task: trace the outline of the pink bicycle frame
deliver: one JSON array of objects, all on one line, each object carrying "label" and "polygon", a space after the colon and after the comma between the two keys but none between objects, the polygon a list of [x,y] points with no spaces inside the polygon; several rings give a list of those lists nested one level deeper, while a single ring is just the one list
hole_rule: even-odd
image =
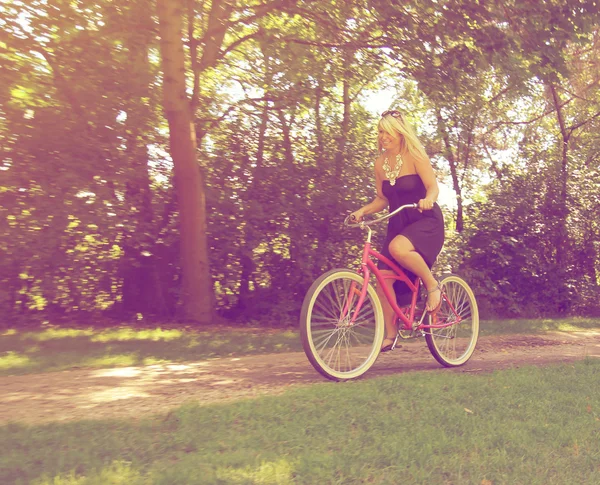
[{"label": "pink bicycle frame", "polygon": [[[400,267],[389,259],[372,249],[370,240],[367,240],[364,247],[361,266],[365,283],[369,283],[370,271],[374,274],[387,300],[390,304],[396,315],[403,322],[402,329],[408,331],[412,330],[435,329],[445,328],[460,322],[461,318],[456,311],[452,303],[443,292],[442,297],[447,303],[450,308],[450,312],[455,318],[448,319],[443,323],[438,323],[428,324],[420,323],[417,327],[413,329],[413,325],[415,314],[418,292],[420,284],[420,278],[417,277],[413,283]],[[397,305],[395,295],[392,294],[384,283],[386,279],[391,279],[404,281],[412,293],[411,305],[408,310],[407,314]],[[358,303],[350,322],[351,326],[359,313],[367,293],[368,284],[362,284]],[[394,274],[384,274],[377,267],[371,258],[371,256],[386,263],[394,272]],[[346,314],[349,310],[353,299],[350,294],[342,313]],[[358,293],[354,282],[350,289],[350,293]]]}]

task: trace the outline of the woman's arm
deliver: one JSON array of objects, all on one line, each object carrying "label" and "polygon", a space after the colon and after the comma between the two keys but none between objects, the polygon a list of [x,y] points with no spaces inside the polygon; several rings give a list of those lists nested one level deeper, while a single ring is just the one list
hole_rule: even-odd
[{"label": "woman's arm", "polygon": [[420,177],[426,189],[426,196],[418,202],[419,209],[424,210],[429,210],[433,208],[433,204],[436,202],[439,195],[439,188],[436,176],[430,161],[429,158],[424,159],[415,159],[414,164],[416,172]]},{"label": "woman's arm", "polygon": [[388,206],[388,202],[386,198],[381,198],[378,194],[373,200],[373,201],[366,205],[358,211],[362,212],[362,216],[374,213],[380,212]]},{"label": "woman's arm", "polygon": [[382,188],[382,179],[379,172],[378,167],[380,161],[378,158],[375,163],[376,196],[371,202],[360,209],[352,213],[351,217],[359,223],[365,215],[380,212],[388,206],[388,199],[383,195]]}]

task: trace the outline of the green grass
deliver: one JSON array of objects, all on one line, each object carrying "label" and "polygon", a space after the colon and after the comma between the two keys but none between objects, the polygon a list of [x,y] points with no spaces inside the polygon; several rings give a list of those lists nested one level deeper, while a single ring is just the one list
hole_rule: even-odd
[{"label": "green grass", "polygon": [[572,332],[579,331],[600,330],[600,318],[570,317],[572,318],[552,319],[515,319],[493,320],[484,320],[480,322],[480,335],[484,336],[514,334],[542,334],[548,332]]},{"label": "green grass", "polygon": [[[14,375],[65,370],[76,368],[103,368],[153,364],[169,362],[185,362],[225,356],[241,356],[261,353],[301,351],[300,337],[296,329],[283,330],[254,328],[215,327],[210,330],[196,330],[187,328],[151,329],[137,329],[133,327],[120,327],[104,329],[84,328],[64,328],[48,326],[33,330],[9,329],[0,334],[0,375]],[[572,318],[568,319],[520,320],[489,320],[481,322],[481,336],[521,333],[538,334],[550,331],[582,331],[600,328],[600,319]]]},{"label": "green grass", "polygon": [[595,484],[600,483],[600,361],[590,359],[571,365],[520,368],[479,375],[443,371],[411,373],[346,383],[328,383],[293,389],[282,395],[202,407],[190,403],[163,417],[140,421],[104,420],[27,427],[13,423],[0,429],[0,442],[5,445],[0,460],[0,484],[73,485],[110,484],[398,484]]},{"label": "green grass", "polygon": [[155,364],[163,362],[184,362],[224,356],[293,351],[302,350],[297,332],[289,330],[235,329],[228,327],[221,329],[198,331],[187,329],[138,329],[127,327],[104,329],[85,328],[75,329],[62,329],[55,326],[31,331],[7,330],[2,333],[0,339],[0,375],[8,375],[55,371],[77,368],[101,368]]}]

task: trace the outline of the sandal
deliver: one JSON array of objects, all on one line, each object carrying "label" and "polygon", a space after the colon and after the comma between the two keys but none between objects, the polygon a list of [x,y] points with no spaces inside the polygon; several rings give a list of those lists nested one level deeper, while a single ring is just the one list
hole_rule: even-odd
[{"label": "sandal", "polygon": [[439,290],[440,292],[440,299],[438,303],[435,308],[426,311],[431,315],[432,315],[438,312],[441,306],[443,299],[443,290],[438,281],[435,288],[431,290],[428,290],[428,294],[430,294],[434,292]]},{"label": "sandal", "polygon": [[386,345],[382,345],[380,352],[387,352],[392,350],[396,347],[395,346],[397,340],[397,336],[393,338],[384,338],[383,343],[387,342],[385,341],[390,341],[391,343]]}]

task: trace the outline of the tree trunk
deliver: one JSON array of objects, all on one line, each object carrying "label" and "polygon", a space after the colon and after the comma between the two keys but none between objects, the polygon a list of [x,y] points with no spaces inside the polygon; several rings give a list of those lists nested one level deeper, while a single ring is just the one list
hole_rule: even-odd
[{"label": "tree trunk", "polygon": [[323,91],[320,78],[317,82],[317,86],[315,90],[315,126],[317,143],[316,150],[316,161],[317,171],[321,176],[325,176],[326,172],[323,164],[325,148],[324,147],[324,139],[321,115],[321,102]]},{"label": "tree trunk", "polygon": [[[153,223],[152,194],[148,162],[149,155],[144,136],[151,128],[150,112],[144,100],[150,98],[150,83],[152,79],[148,54],[149,47],[153,40],[153,19],[145,1],[139,0],[130,4],[128,14],[135,29],[123,39],[130,58],[128,73],[129,101],[125,108],[127,115],[125,125],[127,181],[125,194],[126,206],[130,212],[129,218],[130,222],[123,227],[124,237],[123,247],[125,251],[121,271],[123,281],[122,306],[126,312],[130,312],[167,316],[168,312],[165,302],[165,286],[156,275],[158,262],[153,248],[156,237],[156,230]],[[143,255],[144,249],[149,249],[153,256]]]},{"label": "tree trunk", "polygon": [[[321,106],[323,95],[322,81],[318,78],[315,93],[315,126],[317,143],[315,156],[316,158],[316,170],[317,178],[314,183],[323,194],[328,192],[327,186],[330,182],[331,178],[328,174],[327,166],[325,163],[325,148],[323,126],[321,112]],[[325,206],[313,203],[314,209],[320,219],[318,226],[318,249],[315,253],[315,272],[320,273],[324,270],[328,259],[328,255],[324,247],[329,240],[330,222],[329,212]]]},{"label": "tree trunk", "polygon": [[[272,84],[272,78],[270,57],[261,46],[264,62],[265,70],[264,74],[265,98],[260,118],[256,156],[256,164],[252,178],[245,195],[244,212],[253,210],[253,204],[261,204],[261,187],[266,135],[269,115],[269,90]],[[248,222],[244,225],[243,234],[243,243],[240,249],[240,262],[241,266],[240,285],[238,295],[237,309],[241,312],[247,308],[249,299],[251,295],[250,286],[250,280],[255,270],[255,264],[253,250],[256,245],[256,229],[254,224],[248,223],[253,214],[247,213],[242,217]]]},{"label": "tree trunk", "polygon": [[457,203],[456,228],[456,232],[461,233],[464,227],[463,214],[463,208],[462,191],[458,175],[458,163],[454,155],[445,123],[439,111],[437,113],[438,129],[444,141],[445,150],[444,151],[445,156],[449,163],[450,171],[454,190],[456,195]]},{"label": "tree trunk", "polygon": [[[332,220],[340,215],[344,195],[343,188],[344,164],[347,153],[347,146],[350,129],[351,107],[352,102],[350,94],[351,72],[349,68],[344,73],[342,81],[342,99],[343,109],[340,130],[337,140],[337,146],[334,158],[334,164],[333,177],[327,177],[327,171],[325,167],[319,167],[324,177],[321,183],[324,184],[326,192],[330,194],[331,202],[321,209],[322,213],[322,221],[320,225],[319,240],[318,244],[325,247],[315,252],[315,264],[317,272],[324,270],[327,264],[327,244],[331,244],[332,238]],[[350,65],[353,56],[350,52],[344,59],[345,65]],[[324,164],[324,158],[320,155],[320,162]],[[320,109],[319,103],[315,108]],[[322,133],[317,134],[322,137]],[[318,100],[320,101],[320,94]]]},{"label": "tree trunk", "polygon": [[190,103],[186,93],[185,64],[182,36],[183,3],[177,0],[158,0],[157,6],[159,21],[160,43],[163,73],[163,96],[164,108],[169,127],[170,154],[173,160],[176,192],[178,201],[181,233],[181,252],[182,282],[181,302],[182,316],[186,319],[208,324],[213,319],[213,288],[210,276],[206,228],[205,191],[203,178],[196,159],[196,149],[195,130],[191,114]]},{"label": "tree trunk", "polygon": [[[278,115],[281,125],[283,138],[282,141],[284,150],[285,164],[295,180],[297,185],[295,186],[294,190],[287,193],[304,193],[300,177],[296,175],[297,169],[295,165],[291,135],[291,123],[286,120],[284,111],[280,110]],[[290,259],[293,267],[298,269],[302,260],[302,243],[301,239],[303,234],[299,227],[301,223],[296,216],[297,214],[294,205],[296,201],[290,195],[289,204],[290,218],[289,225],[290,247]]]},{"label": "tree trunk", "polygon": [[558,227],[558,231],[556,245],[556,258],[559,268],[566,270],[566,261],[570,246],[567,231],[567,221],[569,214],[569,210],[567,200],[568,175],[568,154],[570,133],[568,133],[563,116],[561,108],[561,101],[554,85],[550,83],[549,88],[559,125],[560,137],[560,151],[561,155],[560,162],[559,198],[555,213],[557,217]]},{"label": "tree trunk", "polygon": [[[344,160],[346,152],[346,146],[348,138],[350,125],[350,110],[351,106],[350,93],[350,79],[346,75],[346,74],[342,82],[343,92],[343,113],[341,127],[341,131],[339,135],[335,160],[335,180],[334,180],[336,192],[339,196],[341,192],[341,185],[340,183],[343,171]],[[339,199],[335,201],[339,203]]]}]

